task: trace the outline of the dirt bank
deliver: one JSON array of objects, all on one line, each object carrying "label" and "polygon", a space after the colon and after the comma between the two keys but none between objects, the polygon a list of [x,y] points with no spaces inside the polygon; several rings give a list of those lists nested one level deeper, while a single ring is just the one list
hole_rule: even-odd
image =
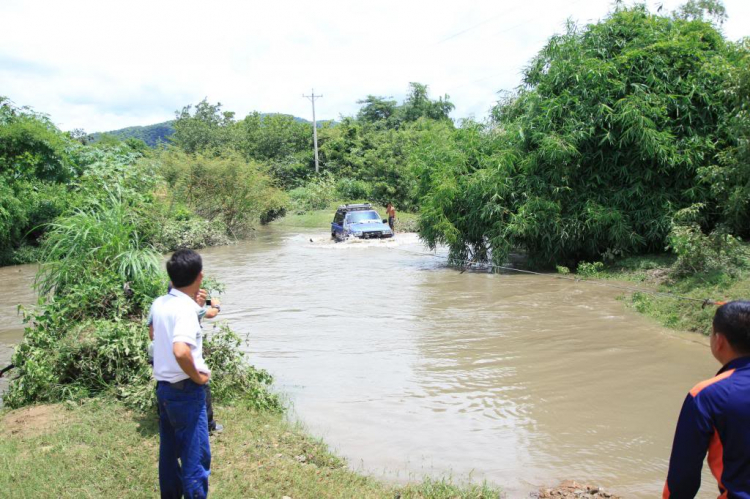
[{"label": "dirt bank", "polygon": [[540,499],[547,498],[574,499],[608,498],[611,499],[622,499],[596,486],[580,484],[574,481],[566,481],[554,488],[541,488],[538,492],[531,495],[531,497]]}]

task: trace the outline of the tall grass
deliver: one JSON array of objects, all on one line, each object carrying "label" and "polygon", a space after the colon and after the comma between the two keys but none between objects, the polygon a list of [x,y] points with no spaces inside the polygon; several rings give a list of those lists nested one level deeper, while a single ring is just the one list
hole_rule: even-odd
[{"label": "tall grass", "polygon": [[108,191],[103,200],[92,200],[87,208],[75,210],[72,214],[59,218],[48,225],[48,234],[43,243],[43,264],[35,282],[38,291],[42,294],[63,294],[72,285],[86,282],[104,271],[115,270],[125,282],[139,283],[149,279],[159,272],[159,255],[151,246],[142,242],[138,229],[136,215],[118,187]]}]

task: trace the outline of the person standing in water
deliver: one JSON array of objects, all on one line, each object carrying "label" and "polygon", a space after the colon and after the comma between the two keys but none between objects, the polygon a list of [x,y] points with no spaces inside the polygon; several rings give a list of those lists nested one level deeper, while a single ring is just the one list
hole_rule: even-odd
[{"label": "person standing in water", "polygon": [[390,228],[394,234],[395,236],[395,227],[396,211],[393,205],[389,202],[386,206],[386,211],[388,218],[388,223]]},{"label": "person standing in water", "polygon": [[708,465],[717,482],[721,498],[750,498],[750,301],[733,301],[719,307],[715,313],[710,340],[711,353],[723,366],[715,377],[697,384],[686,397],[678,421],[671,455],[667,480],[663,490],[663,498],[681,499],[695,497],[701,485],[701,471],[704,459],[708,453]]}]

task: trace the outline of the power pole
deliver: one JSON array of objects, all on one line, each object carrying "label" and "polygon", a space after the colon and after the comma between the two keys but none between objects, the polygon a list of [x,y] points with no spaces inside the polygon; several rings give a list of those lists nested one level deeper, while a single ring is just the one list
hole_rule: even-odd
[{"label": "power pole", "polygon": [[313,88],[311,95],[303,95],[303,97],[308,98],[312,102],[313,120],[313,127],[314,147],[315,169],[316,174],[319,173],[319,158],[318,154],[317,131],[317,125],[315,111],[315,99],[324,97],[321,95],[315,95]]}]

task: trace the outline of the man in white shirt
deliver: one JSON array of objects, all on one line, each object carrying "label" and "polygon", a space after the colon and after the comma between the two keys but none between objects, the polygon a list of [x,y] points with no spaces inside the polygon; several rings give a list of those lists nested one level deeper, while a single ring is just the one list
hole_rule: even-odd
[{"label": "man in white shirt", "polygon": [[162,498],[205,498],[208,493],[208,481],[211,460],[206,409],[206,395],[205,386],[211,377],[202,355],[202,332],[198,319],[198,313],[202,308],[193,300],[200,289],[203,277],[201,256],[191,250],[178,250],[171,257],[166,266],[173,287],[167,295],[156,298],[151,308],[154,332],[154,376],[157,381],[157,399],[160,411],[160,442],[159,479]]}]

